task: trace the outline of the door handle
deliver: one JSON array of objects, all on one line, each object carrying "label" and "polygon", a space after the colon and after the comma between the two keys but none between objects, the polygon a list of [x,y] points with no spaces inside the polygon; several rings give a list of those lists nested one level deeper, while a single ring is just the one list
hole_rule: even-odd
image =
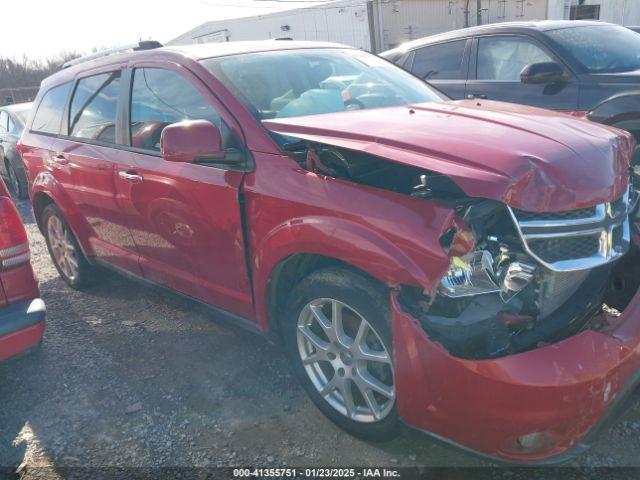
[{"label": "door handle", "polygon": [[122,179],[135,184],[141,183],[144,179],[143,176],[138,174],[134,172],[126,171],[118,171],[118,176]]},{"label": "door handle", "polygon": [[56,164],[61,165],[68,165],[69,163],[69,161],[63,154],[59,153],[53,157],[53,160]]},{"label": "door handle", "polygon": [[488,96],[485,94],[469,94],[468,96],[467,94],[467,99],[488,99]]}]

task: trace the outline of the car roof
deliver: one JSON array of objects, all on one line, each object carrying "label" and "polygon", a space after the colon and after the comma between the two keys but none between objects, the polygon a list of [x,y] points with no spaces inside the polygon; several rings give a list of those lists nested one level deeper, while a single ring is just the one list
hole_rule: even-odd
[{"label": "car roof", "polygon": [[381,55],[385,56],[394,52],[403,52],[434,43],[435,43],[489,33],[521,33],[527,31],[543,32],[562,29],[591,26],[613,26],[614,24],[598,21],[576,20],[543,20],[541,21],[511,22],[496,23],[471,27],[451,31],[422,38],[405,43],[395,48],[382,53]]},{"label": "car roof", "polygon": [[323,42],[283,40],[263,40],[261,41],[245,41],[229,42],[209,43],[192,45],[163,47],[157,51],[163,50],[176,52],[198,60],[208,58],[227,56],[232,55],[270,51],[305,49],[332,48],[343,48],[354,49],[355,47],[335,43]]},{"label": "car roof", "polygon": [[251,53],[305,49],[324,49],[328,48],[343,49],[357,49],[354,47],[335,43],[321,42],[280,40],[273,40],[225,42],[178,46],[171,46],[112,54],[78,63],[55,73],[43,80],[42,87],[59,85],[73,80],[78,73],[102,67],[129,61],[165,58],[175,58],[179,56],[197,61],[203,59]]}]

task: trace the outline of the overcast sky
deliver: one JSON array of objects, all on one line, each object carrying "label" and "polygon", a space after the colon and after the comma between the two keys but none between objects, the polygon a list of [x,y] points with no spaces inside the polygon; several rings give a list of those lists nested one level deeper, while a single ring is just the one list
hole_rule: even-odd
[{"label": "overcast sky", "polygon": [[42,0],[1,0],[2,4],[0,11],[1,23],[0,56],[20,56],[24,54],[33,58],[52,56],[64,50],[87,51],[94,47],[106,47],[134,42],[140,39],[153,39],[165,42],[198,25],[207,21],[253,15],[320,3],[307,0],[296,1],[284,0],[265,1],[260,0]]}]

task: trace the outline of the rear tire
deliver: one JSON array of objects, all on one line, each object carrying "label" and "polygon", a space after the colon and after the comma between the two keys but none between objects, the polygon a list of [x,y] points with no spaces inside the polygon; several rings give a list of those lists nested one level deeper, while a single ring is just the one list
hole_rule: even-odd
[{"label": "rear tire", "polygon": [[376,441],[392,439],[397,433],[399,423],[395,405],[396,393],[393,364],[388,293],[384,287],[363,275],[345,268],[332,267],[314,272],[300,282],[291,292],[280,327],[286,352],[292,364],[294,372],[311,399],[324,415],[341,428],[358,437]]},{"label": "rear tire", "polygon": [[97,277],[96,268],[89,263],[83,253],[75,236],[64,217],[56,205],[50,204],[44,208],[41,218],[45,239],[53,263],[62,279],[71,287],[78,290],[82,290],[96,283]]},{"label": "rear tire", "polygon": [[15,199],[24,199],[28,198],[27,186],[25,181],[22,180],[15,168],[9,160],[6,160],[5,166],[7,173],[8,178],[7,185],[11,195]]}]

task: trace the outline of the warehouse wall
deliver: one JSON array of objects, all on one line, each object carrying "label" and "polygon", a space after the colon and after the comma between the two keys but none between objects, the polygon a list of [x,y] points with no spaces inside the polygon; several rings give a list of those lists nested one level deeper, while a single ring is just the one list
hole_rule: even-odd
[{"label": "warehouse wall", "polygon": [[368,50],[373,48],[370,32],[370,21],[369,12],[366,0],[321,8],[308,8],[246,18],[207,23],[169,42],[174,45],[223,41],[253,40],[288,37],[298,40],[306,40],[327,41],[351,45]]},{"label": "warehouse wall", "polygon": [[[468,26],[474,26],[477,22],[477,0],[403,0],[399,1],[383,0],[384,37],[387,48],[392,48],[406,41],[455,29],[463,28],[465,24],[465,19],[468,15]],[[482,18],[482,24],[509,21],[546,19],[547,5],[547,0],[482,0],[481,6]]]},{"label": "warehouse wall", "polygon": [[[289,37],[299,40],[313,40],[343,43],[368,50],[383,51],[407,41],[455,29],[477,25],[477,0],[379,0],[346,0],[337,4],[293,10],[268,15],[206,23],[173,40],[168,44],[186,44],[222,41],[249,40]],[[550,19],[568,19],[571,4],[577,4],[579,0],[481,0],[482,24],[499,22]],[[586,4],[600,5],[601,20],[628,25],[640,25],[640,0],[585,0]]]},{"label": "warehouse wall", "polygon": [[[640,0],[585,0],[584,5],[600,5],[600,20],[625,25],[640,25]],[[579,4],[578,0],[548,0],[549,8],[549,19],[570,19],[570,6],[573,4]]]}]

